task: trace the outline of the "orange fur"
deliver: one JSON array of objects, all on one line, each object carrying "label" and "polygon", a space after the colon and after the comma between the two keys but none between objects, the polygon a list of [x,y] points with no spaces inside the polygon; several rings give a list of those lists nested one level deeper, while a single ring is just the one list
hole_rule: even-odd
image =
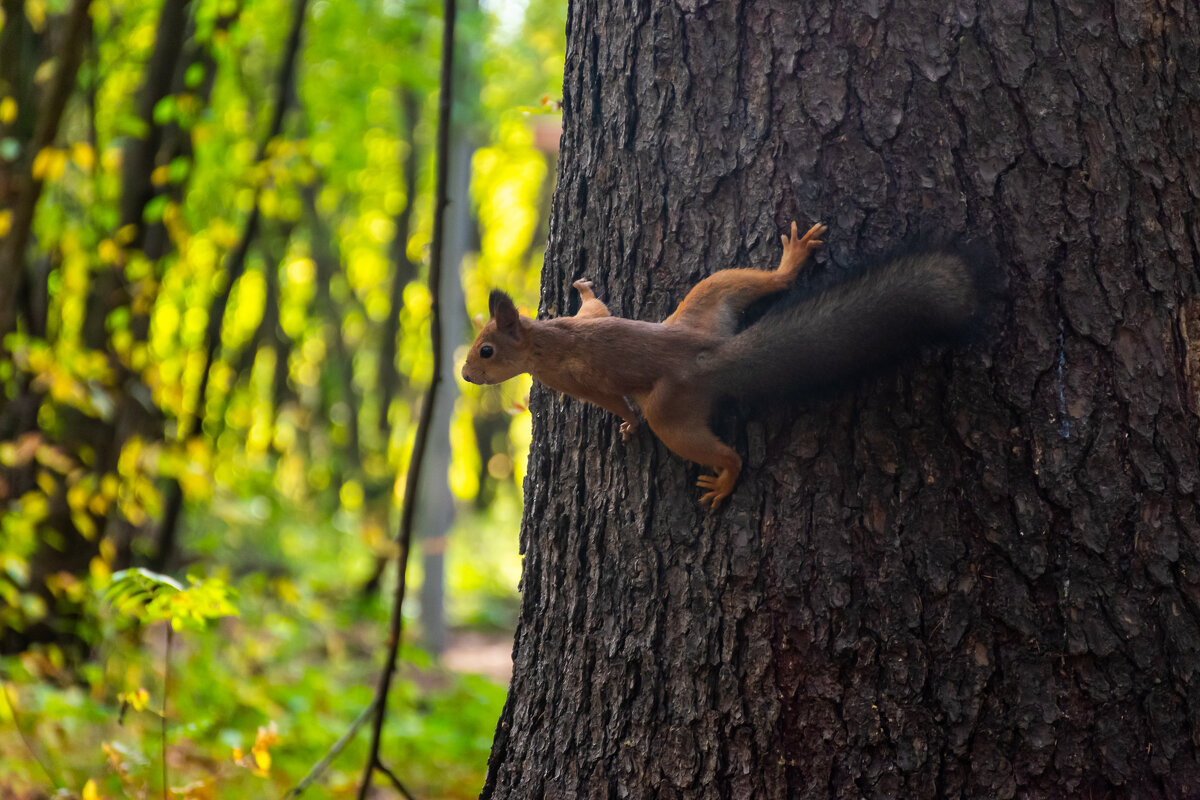
[{"label": "orange fur", "polygon": [[722,391],[707,365],[714,351],[735,334],[739,315],[756,299],[788,288],[827,228],[816,224],[801,238],[793,221],[790,234],[783,236],[783,255],[777,270],[731,269],[720,271],[697,283],[666,321],[655,323],[613,317],[592,291],[590,281],[574,282],[584,302],[576,316],[541,321],[520,317],[507,294],[492,292],[491,317],[474,342],[461,372],[466,381],[492,385],[526,371],[546,386],[600,406],[623,418],[620,431],[626,439],[639,424],[630,401],[637,404],[651,429],[674,453],[715,469],[717,474],[701,476],[697,483],[705,491],[700,500],[716,509],[731,492],[741,469],[741,457],[713,434],[708,424],[713,403]]}]

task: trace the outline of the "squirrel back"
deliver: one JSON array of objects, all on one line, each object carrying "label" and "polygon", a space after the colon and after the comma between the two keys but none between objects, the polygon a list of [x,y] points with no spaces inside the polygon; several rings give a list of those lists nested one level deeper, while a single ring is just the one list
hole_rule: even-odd
[{"label": "squirrel back", "polygon": [[715,384],[730,396],[776,395],[821,390],[852,382],[892,366],[922,347],[950,343],[965,338],[979,320],[988,289],[986,268],[981,257],[942,250],[896,256],[861,274],[801,300],[772,308],[759,320],[727,341],[712,355],[711,368]]},{"label": "squirrel back", "polygon": [[492,318],[479,333],[462,368],[464,380],[491,385],[525,371],[552,388],[603,407],[621,418],[621,437],[630,438],[640,424],[634,402],[657,437],[676,454],[716,470],[697,479],[702,502],[716,509],[733,490],[743,463],[739,454],[716,436],[708,425],[713,402],[720,395],[791,394],[842,385],[895,362],[923,346],[960,339],[980,316],[990,282],[988,259],[938,251],[895,257],[857,277],[777,307],[740,333],[736,321],[754,303],[788,289],[828,228],[817,222],[802,237],[793,221],[776,270],[737,268],[716,271],[695,285],[662,324],[612,318],[585,278],[574,282],[583,302],[577,315],[568,319],[538,320],[521,318],[508,295],[493,291],[490,303]]}]

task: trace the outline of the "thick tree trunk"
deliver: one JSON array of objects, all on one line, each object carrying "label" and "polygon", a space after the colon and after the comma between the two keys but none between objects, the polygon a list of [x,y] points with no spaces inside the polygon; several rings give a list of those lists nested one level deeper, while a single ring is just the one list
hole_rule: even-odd
[{"label": "thick tree trunk", "polygon": [[615,314],[660,320],[698,279],[723,266],[774,266],[786,223],[829,223],[828,246],[811,273],[831,275],[914,236],[976,235],[993,245],[1008,299],[994,307],[984,341],[949,355],[931,355],[835,398],[800,406],[724,407],[715,424],[747,461],[728,506],[708,516],[697,503],[697,470],[642,431],[623,444],[608,413],[537,390],[522,547],[526,560],[513,682],[497,733],[484,798],[643,797],[1200,797],[1200,519],[1200,446],[1200,232],[1194,206],[1200,196],[1200,13],[1194,3],[881,4],[859,0],[834,4],[654,2],[619,8],[577,0],[569,13],[561,171],[544,274],[544,312],[569,313],[571,281],[587,275]]}]

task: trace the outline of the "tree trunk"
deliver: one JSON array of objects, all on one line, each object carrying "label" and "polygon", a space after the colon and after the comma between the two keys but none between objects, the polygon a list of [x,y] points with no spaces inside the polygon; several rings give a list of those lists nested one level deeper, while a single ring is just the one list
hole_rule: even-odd
[{"label": "tree trunk", "polygon": [[644,429],[623,444],[610,414],[540,390],[533,394],[534,431],[522,539],[525,567],[512,688],[496,734],[484,798],[1200,797],[1200,519],[1200,446],[1200,229],[1194,208],[1200,193],[1200,15],[1195,4],[965,3],[948,11],[931,3],[643,2],[613,13],[595,0],[576,0],[569,11],[562,158],[543,283],[545,313],[571,312],[570,282],[586,275],[617,315],[661,320],[698,279],[724,266],[774,267],[786,223],[829,223],[826,252],[808,269],[819,280],[914,237],[976,236],[992,246],[1007,299],[994,305],[982,342],[947,354],[932,354],[826,401],[722,408],[714,424],[747,461],[736,491],[722,510],[706,515],[697,502],[697,468],[669,452]]},{"label": "tree trunk", "polygon": [[[435,404],[416,509],[422,553],[422,582],[419,595],[422,644],[429,653],[440,658],[445,649],[447,630],[445,599],[445,553],[456,514],[455,502],[448,476],[451,458],[451,421],[458,396],[454,352],[459,343],[456,337],[447,336],[442,339],[442,382]],[[468,329],[461,279],[461,265],[467,253],[473,221],[469,197],[471,160],[475,149],[467,124],[451,124],[447,183],[449,203],[445,210],[445,240],[443,253],[440,291],[444,330],[458,332]]]}]

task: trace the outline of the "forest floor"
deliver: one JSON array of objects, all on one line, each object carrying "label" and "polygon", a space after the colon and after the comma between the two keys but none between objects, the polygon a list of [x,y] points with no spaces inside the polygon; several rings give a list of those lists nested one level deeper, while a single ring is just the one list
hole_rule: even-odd
[{"label": "forest floor", "polygon": [[442,658],[442,665],[448,670],[463,674],[472,674],[487,677],[506,688],[511,678],[513,637],[512,632],[483,632],[471,630],[454,631],[449,635],[446,650]]}]

